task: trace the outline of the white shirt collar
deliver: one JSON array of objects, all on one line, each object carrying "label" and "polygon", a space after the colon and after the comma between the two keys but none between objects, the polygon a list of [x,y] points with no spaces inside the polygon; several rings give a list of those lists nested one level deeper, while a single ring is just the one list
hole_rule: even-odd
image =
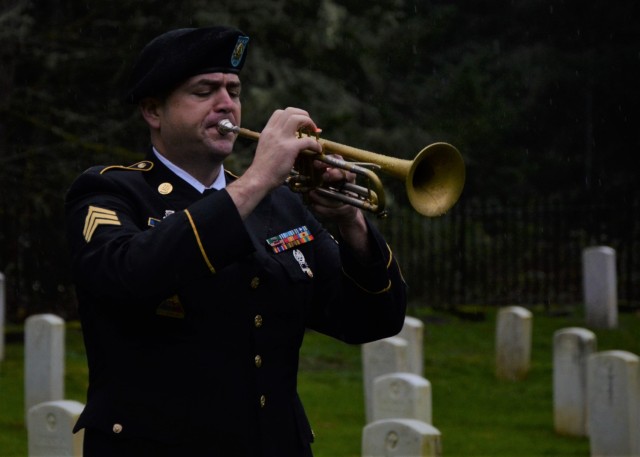
[{"label": "white shirt collar", "polygon": [[153,151],[157,158],[168,168],[179,177],[184,180],[202,194],[206,190],[211,188],[219,190],[226,187],[226,181],[224,175],[224,166],[221,164],[219,173],[216,179],[210,187],[206,187],[200,182],[187,172],[170,161],[160,153],[153,146]]}]

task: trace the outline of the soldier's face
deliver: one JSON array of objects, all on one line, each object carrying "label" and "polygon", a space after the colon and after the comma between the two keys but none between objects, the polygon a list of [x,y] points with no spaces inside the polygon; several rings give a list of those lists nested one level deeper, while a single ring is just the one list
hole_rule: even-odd
[{"label": "soldier's face", "polygon": [[224,135],[217,131],[217,122],[228,118],[234,125],[239,125],[241,120],[241,105],[240,100],[241,84],[238,75],[226,73],[210,73],[195,76],[187,80],[173,91],[160,106],[158,110],[158,132],[165,149],[164,153],[171,159],[177,155],[183,160],[189,157],[207,158],[211,160],[223,161],[232,151],[236,135],[231,133]]}]

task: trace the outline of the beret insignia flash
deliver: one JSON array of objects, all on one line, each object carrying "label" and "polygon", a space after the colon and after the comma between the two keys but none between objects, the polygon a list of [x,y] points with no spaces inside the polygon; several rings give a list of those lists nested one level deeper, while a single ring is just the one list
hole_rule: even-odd
[{"label": "beret insignia flash", "polygon": [[237,67],[240,64],[246,48],[246,46],[249,40],[249,36],[239,36],[231,56],[231,63],[233,67]]}]

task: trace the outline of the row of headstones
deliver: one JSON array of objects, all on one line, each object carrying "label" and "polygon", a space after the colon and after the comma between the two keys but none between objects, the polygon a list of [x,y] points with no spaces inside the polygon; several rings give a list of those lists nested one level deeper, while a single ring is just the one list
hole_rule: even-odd
[{"label": "row of headstones", "polygon": [[[603,246],[586,248],[583,252],[583,274],[585,322],[587,327],[612,329],[617,327],[618,321],[616,258],[615,252],[612,248]],[[497,348],[496,358],[497,374],[498,378],[517,380],[525,377],[529,369],[531,345],[531,313],[524,308],[516,306],[503,308],[499,312],[496,332]]]},{"label": "row of headstones", "polygon": [[[440,432],[431,425],[431,389],[429,381],[422,377],[422,321],[408,317],[401,333],[395,337],[363,345],[364,382],[367,423],[363,432],[363,451],[365,455],[409,455],[414,456],[439,455],[441,451]],[[83,405],[77,402],[64,400],[64,321],[55,315],[34,315],[25,321],[25,407],[29,432],[29,455],[47,455],[54,449],[62,455],[77,455],[81,446],[82,434],[72,435],[70,431]],[[587,322],[594,326],[611,328],[617,326],[617,306],[615,264],[615,251],[607,247],[587,248],[583,254],[584,287]],[[527,310],[515,307],[500,313],[498,328],[498,347],[498,376],[515,380],[527,374],[530,352],[531,325],[513,325]],[[621,364],[633,374],[633,364],[637,365],[637,356],[616,351],[610,354],[603,354],[626,362],[602,362],[617,367]],[[0,333],[4,335],[4,311],[5,307],[4,276],[0,273]],[[632,418],[629,427],[640,424],[637,411],[624,416]],[[610,385],[605,392],[611,392],[614,367],[606,370]],[[0,339],[0,361],[4,356],[4,336]],[[599,447],[597,435],[591,434],[592,446]],[[628,395],[639,394],[631,388]],[[616,373],[626,370],[618,367]],[[567,388],[575,394],[576,389]],[[563,397],[559,394],[559,403]]]},{"label": "row of headstones", "polygon": [[432,423],[431,383],[423,377],[423,324],[419,319],[407,317],[401,332],[396,336],[365,344],[362,347],[363,375],[366,423],[362,435],[362,455],[366,457],[391,456],[414,457],[433,457],[441,455],[441,433]]},{"label": "row of headstones", "polygon": [[[640,455],[640,375],[638,357],[625,351],[595,352],[595,335],[589,330],[578,328],[565,328],[554,333],[553,367],[554,423],[557,433],[581,436],[590,436],[591,455],[606,456]],[[438,456],[442,453],[441,434],[432,424],[431,385],[422,375],[423,325],[418,319],[408,317],[401,333],[397,336],[363,345],[363,374],[367,425],[364,429],[362,441],[363,457],[398,456],[412,457]],[[500,309],[497,316],[496,333],[496,377],[502,379],[516,381],[524,379],[531,368],[532,314],[525,308],[514,306]]]},{"label": "row of headstones", "polygon": [[[571,327],[557,330],[553,336],[553,392],[554,426],[556,432],[564,435],[589,436],[591,456],[640,456],[640,357],[627,351],[617,350],[597,352],[596,336],[592,331],[583,328]],[[496,337],[496,374],[499,378],[515,381],[523,379],[529,370],[531,350],[532,314],[526,309],[519,307],[509,307],[499,310]]]}]

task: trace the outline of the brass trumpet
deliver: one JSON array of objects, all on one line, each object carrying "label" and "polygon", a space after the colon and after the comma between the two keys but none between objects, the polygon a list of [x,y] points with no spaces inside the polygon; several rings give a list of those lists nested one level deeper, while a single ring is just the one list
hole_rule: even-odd
[{"label": "brass trumpet", "polygon": [[[384,188],[374,170],[379,170],[392,177],[404,180],[407,196],[413,208],[422,215],[432,217],[443,215],[457,202],[463,190],[465,178],[465,165],[461,154],[455,147],[447,143],[439,142],[429,145],[420,151],[413,160],[400,159],[360,149],[323,139],[317,138],[322,147],[323,153],[307,150],[302,151],[287,182],[291,190],[304,193],[314,189],[324,195],[373,213],[381,217],[386,216]],[[366,179],[367,186],[345,183],[339,187],[323,186],[321,180],[314,171],[312,160],[319,160],[333,167],[354,173]],[[260,134],[234,125],[226,119],[219,122],[217,128],[223,134],[231,132],[248,139],[258,141]],[[334,157],[327,154],[336,154],[349,159],[351,163]]]}]

